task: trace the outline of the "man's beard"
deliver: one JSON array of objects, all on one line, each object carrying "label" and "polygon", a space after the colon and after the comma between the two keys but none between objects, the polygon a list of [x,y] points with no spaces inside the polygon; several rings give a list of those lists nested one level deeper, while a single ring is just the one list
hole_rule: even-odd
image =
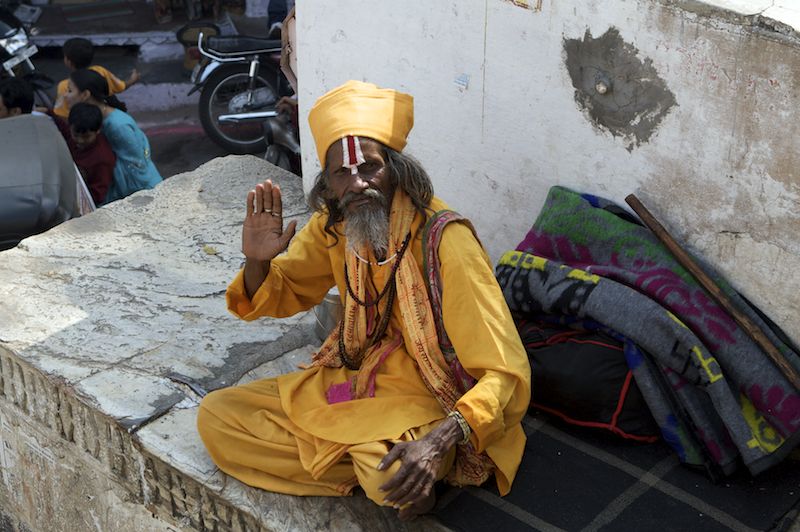
[{"label": "man's beard", "polygon": [[[368,189],[360,194],[349,192],[339,201],[339,208],[344,212],[345,234],[348,248],[357,252],[364,247],[369,247],[377,258],[384,258],[388,252],[389,219],[388,214],[388,200],[381,192],[375,189]],[[353,201],[364,199],[364,197],[371,198],[368,202],[355,208],[351,213],[346,207]]]}]

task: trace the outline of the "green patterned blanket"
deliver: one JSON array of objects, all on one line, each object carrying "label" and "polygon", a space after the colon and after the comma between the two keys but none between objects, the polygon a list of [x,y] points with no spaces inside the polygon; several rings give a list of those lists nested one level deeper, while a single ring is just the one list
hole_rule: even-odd
[{"label": "green patterned blanket", "polygon": [[[554,186],[534,226],[515,250],[505,253],[497,267],[497,277],[513,313],[525,316],[545,316],[577,328],[603,328],[624,340],[626,359],[664,437],[685,463],[705,466],[712,476],[732,473],[741,459],[753,475],[775,464],[793,449],[800,438],[800,395],[745,333],[706,293],[647,228],[618,206],[600,198]],[[701,262],[703,267],[745,314],[755,321],[794,366],[800,368],[800,356],[781,333],[742,299],[716,272]]]}]

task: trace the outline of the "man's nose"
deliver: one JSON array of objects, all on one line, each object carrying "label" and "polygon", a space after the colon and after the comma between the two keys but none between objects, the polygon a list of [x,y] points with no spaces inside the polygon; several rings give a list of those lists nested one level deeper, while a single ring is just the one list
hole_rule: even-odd
[{"label": "man's nose", "polygon": [[349,190],[355,192],[360,193],[369,188],[370,184],[369,180],[364,177],[361,173],[357,171],[356,173],[351,175]]}]

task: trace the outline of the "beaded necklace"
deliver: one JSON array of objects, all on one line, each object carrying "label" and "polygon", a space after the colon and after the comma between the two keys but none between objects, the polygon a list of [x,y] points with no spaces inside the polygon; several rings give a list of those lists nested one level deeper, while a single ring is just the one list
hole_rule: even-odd
[{"label": "beaded necklace", "polygon": [[390,287],[394,282],[399,265],[410,241],[411,233],[409,232],[403,242],[399,251],[392,256],[392,258],[397,258],[396,262],[393,265],[389,280],[386,284],[381,292],[375,300],[371,302],[364,302],[359,299],[351,287],[347,265],[345,261],[345,278],[347,290],[349,294],[358,305],[365,307],[376,306],[386,294]]},{"label": "beaded necklace", "polygon": [[[411,233],[409,232],[402,244],[400,249],[393,257],[398,257],[392,268],[389,279],[381,292],[375,300],[370,302],[365,302],[359,299],[354,292],[350,284],[349,276],[346,261],[345,264],[345,280],[348,293],[359,306],[366,307],[377,305],[384,296],[388,295],[385,311],[372,338],[370,345],[383,336],[388,326],[389,321],[396,294],[396,275],[399,265],[411,239]],[[339,353],[340,358],[344,366],[352,370],[358,370],[365,348],[360,351],[358,360],[351,359],[347,352],[344,340],[344,317],[339,324],[339,337],[338,341]]]},{"label": "beaded necklace", "polygon": [[392,261],[398,254],[397,252],[390,257],[382,261],[372,262],[368,260],[363,258],[354,250],[353,252],[356,258],[363,263],[378,266],[382,266]]}]

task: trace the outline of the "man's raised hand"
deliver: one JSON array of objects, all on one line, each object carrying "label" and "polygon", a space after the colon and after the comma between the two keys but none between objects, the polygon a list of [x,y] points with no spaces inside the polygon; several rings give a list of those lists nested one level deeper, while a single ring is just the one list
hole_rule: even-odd
[{"label": "man's raised hand", "polygon": [[250,191],[247,196],[246,213],[242,231],[242,251],[247,259],[258,261],[269,261],[286,249],[296,230],[296,221],[290,222],[284,231],[283,226],[281,187],[272,184],[271,180],[267,180],[262,184],[258,184],[255,189]]}]

